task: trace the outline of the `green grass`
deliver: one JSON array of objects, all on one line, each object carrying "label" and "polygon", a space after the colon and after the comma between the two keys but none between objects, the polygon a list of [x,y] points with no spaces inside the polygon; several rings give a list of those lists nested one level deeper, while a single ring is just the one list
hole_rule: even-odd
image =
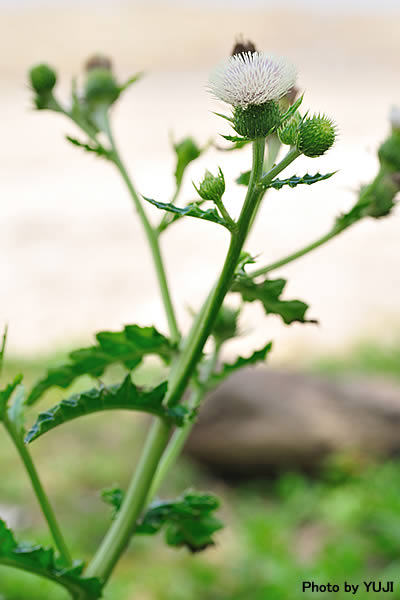
[{"label": "green grass", "polygon": [[[217,537],[217,546],[201,554],[191,555],[184,550],[173,550],[166,546],[161,534],[155,538],[135,538],[118,568],[104,598],[111,600],[289,600],[325,597],[324,594],[301,592],[302,581],[343,584],[344,580],[357,584],[365,580],[397,580],[400,564],[400,460],[380,464],[360,465],[348,457],[336,457],[317,480],[295,473],[285,473],[273,481],[257,481],[235,489],[209,479],[201,470],[182,458],[162,494],[170,497],[192,485],[199,489],[213,491],[222,497],[221,516],[227,526]],[[126,486],[137,459],[149,420],[135,414],[116,413],[87,417],[63,426],[32,444],[32,450],[75,557],[88,559],[96,548],[110,519],[110,509],[100,501],[99,491],[114,484]],[[49,537],[29,485],[7,436],[0,433],[0,471],[3,475],[0,498],[0,504],[18,505],[24,518],[17,530],[18,539],[50,543]],[[365,343],[345,357],[320,360],[312,369],[333,374],[346,372],[367,373],[399,377],[400,347],[381,348]],[[68,600],[62,589],[39,578],[3,567],[0,571],[0,600]],[[22,368],[28,387],[44,371],[41,363],[14,360],[6,362],[5,381]],[[159,366],[151,365],[137,374],[140,381],[160,377]],[[49,392],[40,408],[51,405],[67,395],[63,390]],[[122,373],[117,368],[105,380],[117,380]],[[400,584],[396,585],[391,598],[400,600]],[[371,596],[361,589],[355,597],[366,600]],[[89,380],[80,380],[75,389],[88,384]],[[335,598],[347,598],[349,594],[338,592]]]}]

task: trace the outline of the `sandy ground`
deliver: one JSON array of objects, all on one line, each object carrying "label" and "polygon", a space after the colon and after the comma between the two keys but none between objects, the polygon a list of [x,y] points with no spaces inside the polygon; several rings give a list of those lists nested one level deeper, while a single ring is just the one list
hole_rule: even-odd
[{"label": "sandy ground", "polygon": [[[260,49],[286,54],[299,66],[301,87],[306,90],[304,107],[329,113],[338,123],[341,138],[327,157],[299,162],[288,174],[339,169],[334,179],[310,188],[270,193],[247,248],[264,262],[274,260],[328,230],[336,214],[352,205],[358,185],[372,176],[376,168],[375,148],[388,132],[387,113],[391,104],[400,102],[400,18],[367,17],[336,18],[316,15],[233,11],[206,12],[175,8],[165,3],[156,8],[124,8],[110,2],[95,9],[1,11],[0,24],[1,143],[0,148],[0,323],[10,323],[9,349],[17,353],[45,352],[81,341],[87,343],[96,330],[118,328],[127,323],[155,324],[167,330],[144,238],[124,187],[110,166],[71,147],[63,139],[64,134],[77,132],[59,116],[31,111],[24,73],[33,62],[45,60],[55,65],[61,74],[60,94],[66,93],[72,75],[80,72],[83,60],[95,50],[112,54],[120,79],[145,68],[148,76],[128,92],[114,112],[115,127],[120,146],[139,189],[146,195],[167,202],[173,189],[173,157],[169,149],[168,130],[178,138],[190,133],[203,143],[228,127],[210,112],[223,107],[213,102],[204,89],[209,69],[230,50],[233,37],[241,32],[255,40]],[[289,278],[286,297],[305,299],[322,325],[284,327],[276,317],[266,319],[254,306],[246,310],[243,327],[249,335],[240,342],[248,348],[275,337],[275,359],[310,348],[319,351],[340,347],[357,338],[398,335],[400,327],[400,211],[384,222],[365,221],[316,253],[276,273]],[[162,244],[183,327],[190,322],[185,307],[199,305],[222,263],[228,240],[225,232],[210,224],[187,220],[167,232]],[[232,212],[238,212],[244,191],[231,183],[239,172],[249,167],[249,152],[220,154],[210,150],[189,172],[182,198],[192,199],[191,178],[197,182],[206,168],[222,167],[229,183],[227,196]],[[157,211],[150,207],[151,218],[158,219]]]}]

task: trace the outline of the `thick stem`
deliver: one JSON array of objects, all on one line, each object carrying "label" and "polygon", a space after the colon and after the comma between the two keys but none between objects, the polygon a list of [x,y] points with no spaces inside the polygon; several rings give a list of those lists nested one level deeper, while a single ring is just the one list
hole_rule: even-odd
[{"label": "thick stem", "polygon": [[[181,452],[191,432],[196,420],[192,419],[185,423],[182,427],[176,429],[169,442],[167,447],[157,468],[146,503],[150,503],[158,491]],[[200,406],[207,392],[207,381],[214,371],[220,350],[220,345],[216,345],[213,354],[205,366],[203,376],[201,382],[197,383],[195,388],[192,393],[188,403],[190,409],[195,410]]]},{"label": "thick stem", "polygon": [[39,503],[41,510],[46,521],[60,555],[66,566],[72,565],[72,559],[53,510],[49,501],[29,452],[22,439],[15,430],[13,425],[6,417],[3,422],[17,450],[29,477],[35,494]]},{"label": "thick stem", "polygon": [[134,476],[128,489],[121,508],[106,535],[97,553],[87,569],[87,576],[96,576],[105,582],[111,574],[120,556],[125,549],[134,531],[135,524],[143,508],[156,469],[168,440],[170,428],[163,420],[157,419],[154,423],[146,442],[141,459]]},{"label": "thick stem", "polygon": [[197,328],[195,335],[189,334],[190,343],[185,345],[180,358],[172,374],[166,399],[167,404],[174,405],[179,402],[193,372],[212,328],[225,296],[231,286],[238,260],[250,226],[253,213],[256,209],[259,196],[273,179],[277,175],[301,154],[296,150],[291,150],[278,165],[274,166],[266,175],[262,176],[265,139],[261,138],[253,142],[253,165],[248,189],[243,207],[237,225],[237,231],[232,237],[225,263],[221,275],[210,299],[207,300],[207,308],[201,321]]}]

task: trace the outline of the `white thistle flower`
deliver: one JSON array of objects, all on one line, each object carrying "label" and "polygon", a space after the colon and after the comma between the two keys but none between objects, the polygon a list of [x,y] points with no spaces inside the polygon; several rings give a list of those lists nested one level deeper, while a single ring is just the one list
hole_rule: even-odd
[{"label": "white thistle flower", "polygon": [[398,106],[392,106],[389,117],[391,125],[393,129],[400,130],[400,107]]},{"label": "white thistle flower", "polygon": [[297,72],[295,67],[285,58],[258,52],[248,52],[235,55],[223,61],[214,69],[209,78],[208,89],[215,97],[235,107],[239,106],[245,108],[250,105],[259,105],[278,100],[286,94],[295,84]]}]

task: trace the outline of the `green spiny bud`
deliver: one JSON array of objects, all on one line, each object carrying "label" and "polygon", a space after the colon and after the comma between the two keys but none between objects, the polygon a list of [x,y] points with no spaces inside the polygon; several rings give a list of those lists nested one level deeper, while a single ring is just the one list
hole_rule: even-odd
[{"label": "green spiny bud", "polygon": [[288,120],[283,126],[279,128],[278,132],[278,136],[281,142],[282,143],[288,145],[295,145],[297,138],[297,134],[300,122],[300,117],[297,112],[293,117]]},{"label": "green spiny bud", "polygon": [[233,126],[236,132],[240,135],[250,139],[255,139],[261,137],[265,137],[273,130],[280,125],[281,115],[278,103],[272,100],[260,105],[251,104],[244,108],[240,106],[235,106],[233,114]]},{"label": "green spiny bud", "polygon": [[393,130],[392,134],[380,147],[378,151],[378,155],[381,165],[385,167],[391,171],[400,171],[400,131],[397,130]]},{"label": "green spiny bud", "polygon": [[213,331],[213,335],[218,343],[222,343],[227,340],[237,336],[238,330],[238,318],[240,310],[235,310],[225,305],[223,305],[220,310],[217,317],[214,327]]},{"label": "green spiny bud", "polygon": [[297,148],[300,152],[309,157],[315,157],[323,155],[334,143],[336,135],[335,126],[331,119],[330,119],[324,115],[317,115],[306,119],[300,124],[296,142]]},{"label": "green spiny bud", "polygon": [[198,188],[195,187],[198,193],[203,200],[214,201],[218,202],[224,194],[225,190],[225,183],[224,176],[221,169],[219,167],[219,173],[216,177],[210,172],[207,169],[203,180]]},{"label": "green spiny bud", "polygon": [[116,82],[112,73],[109,69],[102,67],[97,67],[89,70],[85,85],[85,97],[89,105],[104,105],[108,106],[114,103],[117,99],[120,93],[120,89]]},{"label": "green spiny bud", "polygon": [[382,171],[368,188],[368,195],[371,199],[366,215],[376,218],[387,216],[391,211],[394,206],[394,199],[400,188],[400,174],[398,173],[382,174]]},{"label": "green spiny bud", "polygon": [[54,70],[46,64],[39,64],[32,68],[29,73],[30,81],[33,88],[39,96],[48,93],[52,91],[56,83],[57,78]]}]

